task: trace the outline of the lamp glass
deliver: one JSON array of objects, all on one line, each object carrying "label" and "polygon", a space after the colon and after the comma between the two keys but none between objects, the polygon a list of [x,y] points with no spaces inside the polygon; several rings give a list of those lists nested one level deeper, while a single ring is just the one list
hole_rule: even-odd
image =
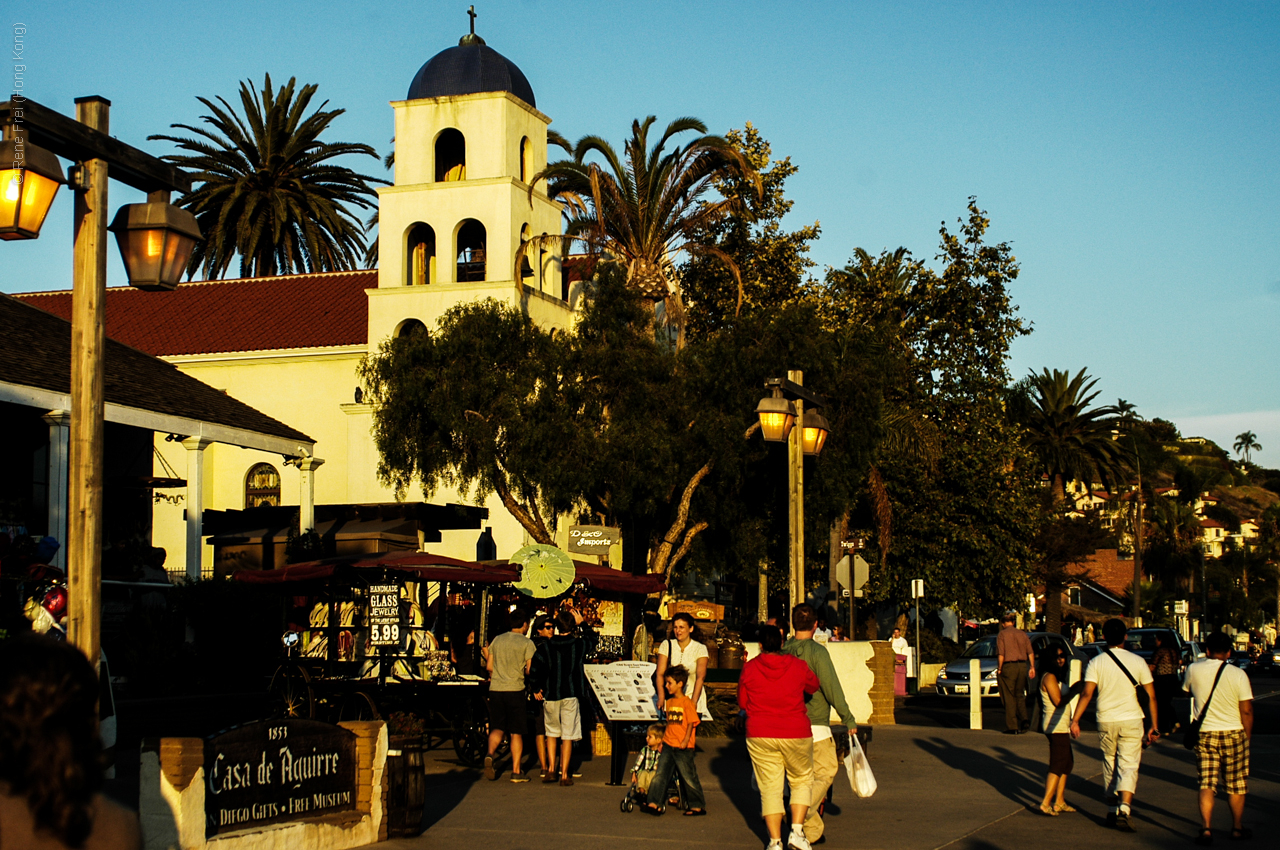
[{"label": "lamp glass", "polygon": [[757,411],[763,437],[768,441],[785,441],[794,425],[795,419],[790,403],[784,399],[780,398],[769,397],[760,400]]},{"label": "lamp glass", "polygon": [[60,186],[59,182],[27,169],[10,169],[0,170],[0,240],[36,239]]},{"label": "lamp glass", "polygon": [[825,420],[818,422],[813,421],[807,415],[801,429],[801,441],[804,454],[816,456],[820,454],[824,446],[829,432],[825,426]]}]

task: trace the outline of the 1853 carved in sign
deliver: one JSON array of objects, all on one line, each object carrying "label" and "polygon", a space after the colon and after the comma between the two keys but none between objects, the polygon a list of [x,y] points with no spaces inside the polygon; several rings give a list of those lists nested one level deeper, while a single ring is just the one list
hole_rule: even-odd
[{"label": "1853 carved in sign", "polygon": [[356,808],[356,735],[341,727],[308,720],[289,719],[255,722],[206,739],[204,751],[206,831],[208,837],[234,830],[350,810]]}]

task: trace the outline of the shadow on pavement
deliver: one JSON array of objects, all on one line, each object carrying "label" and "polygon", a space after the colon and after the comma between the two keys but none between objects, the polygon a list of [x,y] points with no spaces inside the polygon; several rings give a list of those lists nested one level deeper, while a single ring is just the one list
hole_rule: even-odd
[{"label": "shadow on pavement", "polygon": [[[750,758],[746,750],[745,738],[736,738],[729,745],[720,749],[709,765],[711,772],[717,779],[721,789],[741,815],[746,826],[763,842],[767,842],[768,834],[760,814],[760,796],[752,786]],[[744,763],[749,766],[747,770],[742,769]]]},{"label": "shadow on pavement", "polygon": [[1025,766],[1033,763],[1031,759],[1020,758],[1006,759],[997,758],[981,751],[957,746],[941,737],[917,739],[914,744],[953,769],[962,772],[971,778],[985,782],[1008,799],[1020,805],[1030,805],[1033,801],[1038,803],[1043,791],[1043,777],[1037,772],[1042,766],[1036,763],[1036,773]]},{"label": "shadow on pavement", "polygon": [[427,773],[426,778],[426,802],[423,820],[424,831],[443,819],[459,805],[482,774],[477,771],[468,769],[452,769],[443,773]]}]

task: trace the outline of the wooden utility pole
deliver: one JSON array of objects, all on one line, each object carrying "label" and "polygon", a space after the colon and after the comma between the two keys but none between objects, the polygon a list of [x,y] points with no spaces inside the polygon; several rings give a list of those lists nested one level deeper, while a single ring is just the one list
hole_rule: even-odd
[{"label": "wooden utility pole", "polygon": [[[789,529],[790,533],[789,554],[789,605],[787,615],[789,620],[792,608],[804,601],[804,469],[803,430],[804,400],[796,397],[793,402],[795,413],[795,422],[788,439],[789,479]],[[803,386],[803,371],[789,371],[786,378],[798,386]]]},{"label": "wooden utility pole", "polygon": [[[71,643],[81,649],[96,669],[100,658],[101,578],[103,483],[104,393],[103,364],[108,211],[108,164],[104,158],[84,159],[79,170],[79,185],[75,190],[71,386],[71,413],[68,484],[69,510],[67,560],[69,608],[68,636]],[[110,101],[97,96],[75,99],[77,121],[108,136]]]}]

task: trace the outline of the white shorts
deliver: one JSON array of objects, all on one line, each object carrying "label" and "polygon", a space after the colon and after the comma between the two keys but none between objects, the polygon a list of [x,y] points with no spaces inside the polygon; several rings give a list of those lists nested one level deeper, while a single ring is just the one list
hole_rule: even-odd
[{"label": "white shorts", "polygon": [[561,700],[544,702],[544,710],[545,732],[546,737],[574,741],[581,739],[581,724],[579,710],[579,702],[577,698],[568,698]]}]

